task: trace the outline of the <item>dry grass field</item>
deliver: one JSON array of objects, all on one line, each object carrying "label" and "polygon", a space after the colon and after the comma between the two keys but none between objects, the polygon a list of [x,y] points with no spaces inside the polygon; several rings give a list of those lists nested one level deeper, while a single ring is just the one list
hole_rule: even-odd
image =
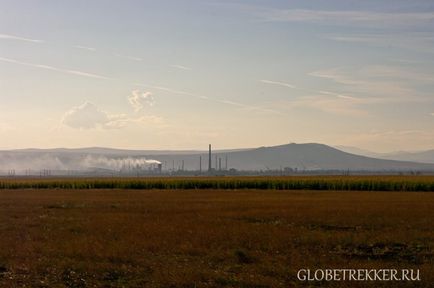
[{"label": "dry grass field", "polygon": [[[434,287],[434,192],[378,192],[255,190],[155,190],[101,189],[97,190],[29,189],[0,190],[0,287],[247,287]],[[301,282],[295,277],[299,268],[407,268],[420,269],[422,281],[418,282]]]}]

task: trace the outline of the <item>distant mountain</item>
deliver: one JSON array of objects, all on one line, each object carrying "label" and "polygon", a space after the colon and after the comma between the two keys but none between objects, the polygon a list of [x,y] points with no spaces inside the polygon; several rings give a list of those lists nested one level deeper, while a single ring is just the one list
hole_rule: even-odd
[{"label": "distant mountain", "polygon": [[268,147],[263,147],[247,151],[234,152],[230,156],[231,164],[242,166],[245,170],[256,170],[277,169],[280,167],[288,167],[307,170],[366,170],[373,171],[396,170],[428,170],[433,169],[434,165],[401,161],[385,160],[367,157],[344,152],[323,144],[311,143],[306,144],[291,144]]},{"label": "distant mountain", "polygon": [[346,152],[352,154],[363,156],[375,158],[382,158],[380,157],[384,154],[374,152],[369,150],[363,149],[361,149],[357,147],[348,146],[344,146],[338,145],[340,146],[335,146],[333,147],[344,152]]},{"label": "distant mountain", "polygon": [[407,161],[425,163],[434,163],[434,150],[421,151],[415,152],[402,151],[387,153],[376,153],[368,150],[360,149],[356,147],[344,146],[336,146],[336,148],[342,151],[358,155],[383,159],[392,160]]},{"label": "distant mountain", "polygon": [[425,163],[434,163],[434,150],[427,150],[429,151],[413,152],[398,152],[381,155],[381,158],[386,159],[392,159],[396,160],[409,161]]},{"label": "distant mountain", "polygon": [[[357,155],[341,151],[326,145],[314,143],[300,144],[293,144],[237,150],[228,150],[212,151],[212,169],[220,169],[232,168],[243,171],[276,170],[287,168],[302,170],[384,171],[434,171],[434,164],[419,163],[404,161],[386,160]],[[27,169],[39,170],[43,169],[60,170],[81,170],[107,169],[115,171],[123,169],[135,169],[139,167],[161,163],[164,171],[173,170],[199,170],[201,158],[202,171],[206,171],[208,167],[208,151],[149,151],[96,148],[66,149],[62,148],[56,149],[32,149],[0,151],[0,170],[5,171],[12,169],[23,171]]]}]

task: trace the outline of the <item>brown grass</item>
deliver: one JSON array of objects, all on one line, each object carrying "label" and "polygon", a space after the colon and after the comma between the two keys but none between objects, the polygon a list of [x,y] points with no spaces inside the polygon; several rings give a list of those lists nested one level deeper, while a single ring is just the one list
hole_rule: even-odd
[{"label": "brown grass", "polygon": [[[222,190],[0,190],[0,286],[5,287],[399,287],[429,287],[434,281],[434,193],[410,192],[365,192]],[[306,283],[296,280],[296,274],[299,268],[408,268],[421,269],[422,282],[418,283],[340,282]]]}]

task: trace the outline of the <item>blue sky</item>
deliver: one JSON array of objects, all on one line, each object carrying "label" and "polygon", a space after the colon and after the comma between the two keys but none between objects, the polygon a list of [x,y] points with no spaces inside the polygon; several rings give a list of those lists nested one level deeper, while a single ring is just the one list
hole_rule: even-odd
[{"label": "blue sky", "polygon": [[0,148],[102,146],[141,149],[201,149],[210,143],[219,148],[249,147],[297,142],[319,142],[332,145],[355,146],[376,151],[433,149],[434,139],[434,1],[131,1],[0,1]]}]

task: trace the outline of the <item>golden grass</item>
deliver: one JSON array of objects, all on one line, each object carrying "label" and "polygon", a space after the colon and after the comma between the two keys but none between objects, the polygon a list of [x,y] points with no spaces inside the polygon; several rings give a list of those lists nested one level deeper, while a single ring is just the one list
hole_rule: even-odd
[{"label": "golden grass", "polygon": [[[247,190],[50,190],[0,190],[0,286],[7,287],[310,287],[296,279],[297,270],[301,268],[408,268],[421,269],[422,280],[417,287],[429,287],[434,281],[434,193],[412,192],[360,192]],[[312,287],[412,287],[415,283],[322,282],[310,285]]]}]

